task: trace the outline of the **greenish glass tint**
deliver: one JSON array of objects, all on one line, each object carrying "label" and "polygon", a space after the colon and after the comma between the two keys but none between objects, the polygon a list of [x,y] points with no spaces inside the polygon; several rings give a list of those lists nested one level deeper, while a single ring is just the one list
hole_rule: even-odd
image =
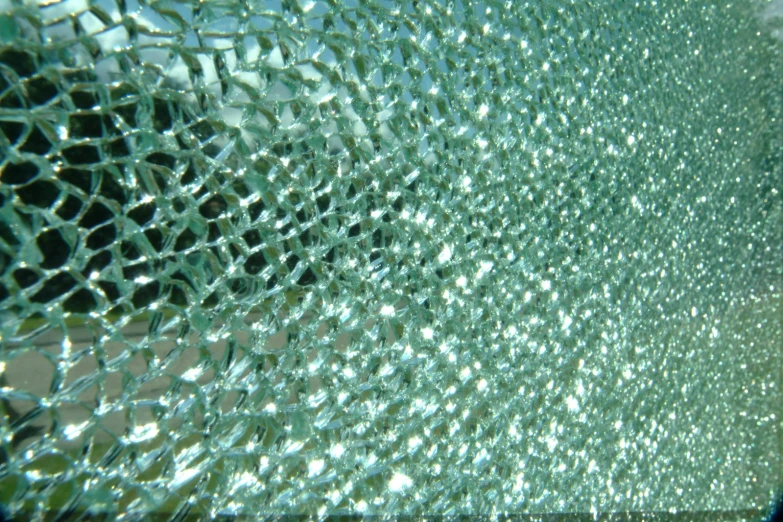
[{"label": "greenish glass tint", "polygon": [[783,214],[783,68],[779,3],[652,1],[228,1],[0,0],[0,500],[6,515],[21,519],[57,515],[132,519],[153,515],[176,520],[223,515],[452,515],[646,513],[654,520],[743,520],[762,517],[772,506],[783,486],[782,356]]}]

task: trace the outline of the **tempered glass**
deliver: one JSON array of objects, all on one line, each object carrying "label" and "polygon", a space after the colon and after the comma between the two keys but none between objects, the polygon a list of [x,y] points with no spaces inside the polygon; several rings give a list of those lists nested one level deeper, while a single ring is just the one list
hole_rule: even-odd
[{"label": "tempered glass", "polygon": [[12,517],[194,518],[223,515],[488,515],[550,513],[649,513],[661,521],[675,515],[755,519],[770,510],[783,484],[782,295],[783,279],[783,70],[780,4],[691,0],[499,1],[0,0],[0,503]]}]

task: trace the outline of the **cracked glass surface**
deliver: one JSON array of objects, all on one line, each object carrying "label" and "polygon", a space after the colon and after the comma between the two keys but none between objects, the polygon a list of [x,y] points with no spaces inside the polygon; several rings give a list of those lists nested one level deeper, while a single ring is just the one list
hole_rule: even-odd
[{"label": "cracked glass surface", "polygon": [[781,366],[783,258],[783,112],[780,5],[690,1],[500,2],[66,0],[59,2],[0,0],[0,503],[10,517],[105,514],[125,520],[151,513],[177,518],[239,514],[479,514],[635,512],[737,512],[752,520],[770,509],[783,484]]}]

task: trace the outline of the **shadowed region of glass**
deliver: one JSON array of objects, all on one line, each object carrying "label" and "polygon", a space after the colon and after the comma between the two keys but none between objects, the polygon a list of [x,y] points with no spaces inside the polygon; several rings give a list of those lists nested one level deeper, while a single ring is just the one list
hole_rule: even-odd
[{"label": "shadowed region of glass", "polygon": [[127,519],[154,513],[179,520],[188,516],[601,513],[732,512],[745,519],[770,510],[783,484],[782,328],[783,248],[783,49],[778,4],[683,1],[278,1],[0,0],[0,503],[11,517],[102,515]]}]

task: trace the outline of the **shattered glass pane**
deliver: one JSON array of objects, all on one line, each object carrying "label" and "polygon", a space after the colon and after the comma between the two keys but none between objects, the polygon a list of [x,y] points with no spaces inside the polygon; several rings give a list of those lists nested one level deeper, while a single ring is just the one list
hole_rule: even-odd
[{"label": "shattered glass pane", "polygon": [[195,517],[240,514],[477,514],[643,512],[728,512],[751,519],[769,511],[783,483],[781,365],[783,262],[783,77],[781,3],[680,1],[450,1],[0,0],[0,502],[7,516]]}]

